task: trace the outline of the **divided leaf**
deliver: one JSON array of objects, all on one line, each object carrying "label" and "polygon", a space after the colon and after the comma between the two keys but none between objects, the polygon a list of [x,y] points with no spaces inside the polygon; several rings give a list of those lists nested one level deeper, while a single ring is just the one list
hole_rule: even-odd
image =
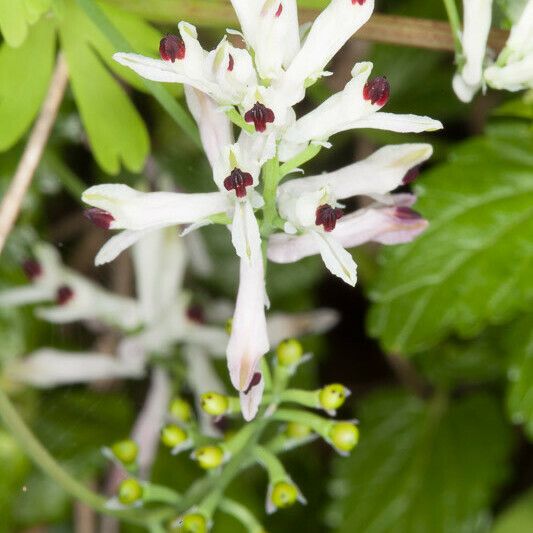
[{"label": "divided leaf", "polygon": [[336,533],[391,533],[395,532],[470,533],[485,530],[489,516],[489,508],[496,489],[506,477],[506,464],[511,444],[510,431],[495,400],[487,395],[479,394],[452,401],[438,396],[426,403],[403,392],[389,390],[376,393],[368,397],[361,406],[361,441],[350,457],[345,459],[339,458],[335,464],[335,479],[332,485],[334,505],[331,509],[330,520],[336,522]]},{"label": "divided leaf", "polygon": [[369,293],[373,304],[369,316],[369,331],[372,336],[378,337],[386,350],[406,354],[430,348],[451,333],[467,338],[475,335],[488,325],[502,323],[532,303],[533,297],[533,278],[531,274],[533,251],[531,240],[533,233],[533,133],[522,122],[494,127],[485,136],[466,141],[452,155],[448,161],[423,175],[416,190],[420,198],[415,207],[431,221],[428,230],[412,243],[382,251],[382,266]]}]

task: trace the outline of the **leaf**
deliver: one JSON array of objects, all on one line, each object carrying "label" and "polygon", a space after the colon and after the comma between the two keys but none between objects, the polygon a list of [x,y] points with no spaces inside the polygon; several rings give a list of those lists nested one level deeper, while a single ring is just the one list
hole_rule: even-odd
[{"label": "leaf", "polygon": [[502,323],[530,304],[533,297],[533,279],[531,275],[533,222],[533,135],[524,124],[512,123],[492,128],[487,135],[462,143],[446,163],[438,166],[421,177],[417,190],[420,198],[415,208],[431,221],[428,230],[413,242],[382,252],[382,266],[369,293],[373,305],[369,313],[368,326],[371,335],[379,338],[386,350],[401,353],[411,353],[430,348],[451,333],[467,338],[475,335],[488,325]]},{"label": "leaf", "polygon": [[54,63],[54,29],[51,23],[43,20],[34,26],[29,36],[20,48],[12,48],[4,43],[0,48],[0,70],[3,74],[0,78],[0,152],[8,149],[16,143],[24,134],[31,124],[40,108],[48,87]]},{"label": "leaf", "polygon": [[11,47],[19,47],[26,39],[28,35],[28,26],[34,24],[46,10],[50,9],[51,0],[0,0],[0,30],[7,44]]},{"label": "leaf", "polygon": [[533,490],[530,490],[511,505],[497,518],[491,533],[525,533],[533,530]]},{"label": "leaf", "polygon": [[337,460],[334,466],[334,480],[331,490],[335,501],[329,517],[337,522],[336,533],[391,533],[395,532],[410,533],[426,532],[472,533],[486,530],[489,508],[497,488],[507,475],[506,461],[510,451],[511,437],[497,403],[488,395],[478,394],[451,401],[437,395],[427,403],[398,390],[389,390],[376,393],[365,400],[361,407],[361,441],[349,458]]},{"label": "leaf", "polygon": [[60,35],[71,78],[71,84],[83,123],[90,141],[95,159],[106,172],[113,174],[119,173],[121,162],[130,170],[136,172],[141,170],[149,150],[149,142],[147,130],[142,119],[125,92],[113,78],[97,57],[93,49],[94,43],[101,39],[100,32],[72,0],[65,3],[60,26]]},{"label": "leaf", "polygon": [[523,424],[526,433],[533,441],[533,314],[528,314],[518,321],[506,332],[503,342],[510,357],[510,364],[508,372],[509,384],[507,395],[507,408],[512,421],[516,424]]}]

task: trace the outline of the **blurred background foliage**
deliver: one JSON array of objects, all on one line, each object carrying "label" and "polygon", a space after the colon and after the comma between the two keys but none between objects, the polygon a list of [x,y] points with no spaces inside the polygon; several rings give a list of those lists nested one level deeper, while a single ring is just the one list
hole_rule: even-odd
[{"label": "blurred background foliage", "polygon": [[[465,532],[524,533],[533,531],[533,187],[533,96],[487,92],[467,107],[452,94],[453,59],[450,53],[355,41],[346,46],[331,69],[337,74],[313,86],[309,98],[318,101],[343,86],[356,59],[373,60],[375,73],[387,75],[393,91],[387,110],[431,115],[445,124],[443,133],[411,137],[433,143],[437,152],[414,186],[419,198],[417,208],[432,224],[414,243],[384,250],[370,246],[353,251],[360,266],[360,285],[352,291],[326,273],[315,257],[290,265],[268,267],[268,288],[274,309],[299,310],[322,304],[342,311],[342,323],[325,338],[306,340],[316,359],[299,380],[308,387],[339,380],[354,390],[353,401],[340,414],[360,417],[362,441],[350,458],[337,458],[320,442],[288,456],[288,468],[310,503],[279,513],[265,520],[269,531],[445,533]],[[210,191],[211,177],[177,87],[152,87],[110,59],[114,51],[129,49],[155,57],[160,37],[183,18],[197,25],[205,45],[216,43],[227,26],[235,26],[229,3],[223,0],[0,0],[0,195],[7,187],[23,148],[25,137],[45,97],[58,50],[66,57],[71,83],[46,152],[0,263],[0,288],[24,282],[19,265],[37,237],[58,245],[67,264],[121,292],[131,291],[131,283],[124,283],[127,258],[97,271],[91,262],[104,236],[82,219],[78,194],[90,184],[113,180],[135,185],[165,174],[182,190]],[[20,410],[53,455],[79,478],[104,492],[105,464],[99,448],[127,435],[146,391],[146,382],[119,382],[42,392],[26,389],[12,390]],[[92,517],[28,462],[11,436],[0,428],[0,531],[94,531],[80,528],[80,516]],[[0,364],[43,345],[87,349],[95,340],[78,326],[55,328],[36,319],[30,310],[0,309]],[[366,155],[384,143],[411,141],[410,135],[360,131],[339,135],[332,151],[323,151],[307,171],[334,169]],[[187,285],[196,295],[234,296],[238,263],[219,230],[202,233],[218,267],[212,279],[187,277]],[[153,473],[153,481],[184,489],[200,472],[185,456],[173,457],[161,450]],[[441,1],[381,0],[378,12],[445,20]],[[256,469],[232,484],[230,493],[262,516],[265,480],[263,473]],[[495,7],[498,25],[507,28],[523,0],[499,0]],[[241,526],[222,516],[213,529],[218,533],[239,531]],[[322,8],[328,0],[301,0],[301,8]]]}]

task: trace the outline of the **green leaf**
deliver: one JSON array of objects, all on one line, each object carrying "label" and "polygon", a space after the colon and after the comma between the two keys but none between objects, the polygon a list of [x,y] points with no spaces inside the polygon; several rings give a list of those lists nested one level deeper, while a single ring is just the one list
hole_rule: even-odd
[{"label": "green leaf", "polygon": [[491,533],[524,533],[533,531],[533,490],[531,490],[521,497],[503,512],[497,519]]},{"label": "green leaf", "polygon": [[149,142],[147,130],[142,119],[125,92],[113,78],[97,57],[93,49],[94,43],[101,39],[99,30],[85,14],[74,2],[65,2],[63,15],[60,26],[60,32],[63,49],[68,63],[72,87],[82,120],[90,141],[95,159],[107,173],[118,174],[122,161],[129,170],[136,172],[141,170],[149,150]]},{"label": "green leaf", "polygon": [[507,394],[507,408],[512,421],[517,424],[523,424],[528,437],[533,440],[533,314],[528,314],[518,321],[506,332],[503,342],[507,352],[510,356],[510,364],[508,373],[509,383]]},{"label": "green leaf", "polygon": [[54,26],[49,22],[43,20],[34,26],[29,36],[20,48],[12,48],[4,43],[0,48],[0,115],[0,152],[8,149],[16,143],[24,134],[31,124],[40,108],[48,87],[54,63]]},{"label": "green leaf", "polygon": [[506,476],[506,463],[510,450],[510,432],[495,401],[487,395],[473,395],[448,403],[444,397],[436,396],[427,403],[404,392],[391,390],[379,392],[367,398],[361,406],[361,442],[348,458],[340,458],[334,464],[335,480],[331,486],[334,502],[329,519],[337,523],[336,533],[391,533],[395,532],[410,533],[426,532],[437,533],[472,533],[486,530],[490,505],[497,489]]},{"label": "green leaf", "polygon": [[0,30],[7,44],[12,47],[18,47],[24,42],[28,35],[28,26],[34,24],[46,10],[50,9],[51,0],[0,0]]},{"label": "green leaf", "polygon": [[474,336],[489,324],[502,323],[530,304],[533,297],[533,279],[531,275],[533,222],[533,134],[524,124],[512,123],[493,128],[487,135],[462,143],[454,152],[447,163],[438,166],[421,177],[417,190],[420,198],[415,207],[431,221],[428,230],[413,242],[384,252],[382,256],[382,267],[369,293],[373,302],[368,321],[370,334],[379,339],[386,350],[401,353],[410,353],[430,348],[452,332],[466,338]]}]

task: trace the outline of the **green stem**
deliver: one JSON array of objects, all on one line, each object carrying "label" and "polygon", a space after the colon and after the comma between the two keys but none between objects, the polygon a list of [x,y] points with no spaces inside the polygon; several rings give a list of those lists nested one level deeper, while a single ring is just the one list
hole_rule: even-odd
[{"label": "green stem", "polygon": [[318,144],[310,144],[307,148],[288,161],[282,164],[279,169],[281,179],[286,175],[315,157],[321,150],[322,146]]},{"label": "green stem", "polygon": [[263,446],[254,446],[253,453],[258,462],[261,463],[268,473],[270,482],[273,484],[288,477],[284,467],[280,460],[273,453]]},{"label": "green stem", "polygon": [[271,418],[275,420],[287,422],[294,422],[304,424],[310,427],[313,431],[327,438],[330,428],[336,422],[306,411],[294,409],[279,409],[272,414]]},{"label": "green stem", "polygon": [[462,44],[460,39],[461,31],[461,24],[460,19],[455,0],[443,0],[451,28],[455,51],[456,59],[462,55]]},{"label": "green stem", "polygon": [[[161,106],[165,109],[178,125],[190,138],[198,147],[202,147],[199,134],[196,125],[194,121],[183,108],[170,94],[161,84],[147,80],[143,78],[143,82],[149,92],[157,99]],[[84,10],[86,14],[117,51],[130,52],[134,52],[133,48],[130,44],[104,13],[94,0],[76,0],[79,6]]]},{"label": "green stem", "polygon": [[255,130],[254,126],[246,122],[240,113],[233,107],[225,112],[232,123],[251,134],[255,134]]},{"label": "green stem", "polygon": [[276,222],[279,217],[276,206],[277,187],[280,180],[280,169],[277,157],[274,157],[265,163],[262,170],[263,172],[263,181],[264,185],[263,192],[263,196],[265,203],[263,210],[264,216],[262,230],[264,236],[267,237],[273,230],[277,226]]},{"label": "green stem", "polygon": [[232,516],[242,523],[249,533],[258,533],[264,530],[260,523],[252,513],[245,506],[238,502],[228,498],[225,498],[220,501],[219,507],[222,512]]},{"label": "green stem", "polygon": [[163,516],[161,509],[150,512],[140,509],[113,510],[107,507],[107,500],[101,496],[87,488],[66,471],[60,465],[49,453],[24,422],[5,393],[0,388],[0,418],[35,464],[75,499],[79,500],[100,513],[122,519],[133,524],[148,527],[156,520]]}]

